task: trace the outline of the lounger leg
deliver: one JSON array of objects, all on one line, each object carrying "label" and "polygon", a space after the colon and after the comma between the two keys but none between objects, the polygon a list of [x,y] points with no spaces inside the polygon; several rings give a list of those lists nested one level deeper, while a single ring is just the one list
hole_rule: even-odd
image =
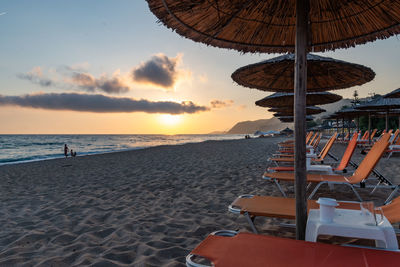
[{"label": "lounger leg", "polygon": [[321,185],[327,182],[321,182],[317,184],[317,185],[309,196],[308,199],[308,200],[312,199],[312,198],[318,190]]},{"label": "lounger leg", "polygon": [[311,186],[312,183],[308,183],[306,189],[307,192]]},{"label": "lounger leg", "polygon": [[371,195],[376,191],[378,187],[381,183],[381,181],[379,181],[373,189],[370,194]]},{"label": "lounger leg", "polygon": [[277,179],[274,179],[274,181],[276,185],[284,197],[287,198],[287,196],[285,192],[284,192]]},{"label": "lounger leg", "polygon": [[253,221],[250,216],[248,212],[245,212],[244,214],[247,220],[251,227],[253,232],[256,234],[258,234],[258,232],[255,226]]},{"label": "lounger leg", "polygon": [[399,185],[397,185],[392,192],[385,201],[384,204],[386,204],[391,201],[394,196],[397,192],[399,188]]},{"label": "lounger leg", "polygon": [[362,199],[358,193],[355,189],[353,185],[349,184],[346,185],[349,185],[359,200],[361,203],[362,201]]}]

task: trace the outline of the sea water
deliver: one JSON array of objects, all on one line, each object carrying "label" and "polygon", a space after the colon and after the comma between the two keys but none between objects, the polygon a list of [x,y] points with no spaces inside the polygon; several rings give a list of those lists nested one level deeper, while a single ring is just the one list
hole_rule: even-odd
[{"label": "sea water", "polygon": [[0,165],[64,157],[64,144],[67,144],[69,148],[77,152],[77,156],[132,150],[161,145],[176,145],[180,144],[202,142],[208,140],[219,140],[242,139],[244,135],[0,135]]}]

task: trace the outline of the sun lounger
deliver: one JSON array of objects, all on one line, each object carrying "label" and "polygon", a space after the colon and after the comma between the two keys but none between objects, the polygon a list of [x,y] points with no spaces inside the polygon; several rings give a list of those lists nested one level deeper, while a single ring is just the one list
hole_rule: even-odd
[{"label": "sun lounger", "polygon": [[398,128],[393,135],[390,141],[390,144],[388,150],[386,151],[388,154],[387,158],[390,158],[394,152],[395,153],[400,152],[400,138],[398,138],[400,131]]},{"label": "sun lounger", "polygon": [[367,130],[365,134],[361,140],[358,140],[358,144],[365,144],[370,143],[373,139],[377,131],[377,129],[374,129],[371,134],[371,136],[370,136],[368,131]]},{"label": "sun lounger", "polygon": [[[235,199],[228,208],[230,212],[237,214],[244,214],[254,233],[258,233],[254,223],[255,217],[268,217],[290,219],[294,220],[296,215],[295,206],[295,198],[287,198],[268,196],[242,195]],[[381,206],[385,216],[391,223],[395,223],[400,222],[400,197],[398,197],[386,205]],[[336,208],[359,210],[360,208],[360,202],[339,201],[339,206]],[[319,209],[319,204],[314,200],[308,200],[307,205],[308,212],[311,209]]]},{"label": "sun lounger", "polygon": [[[363,201],[355,189],[353,185],[364,182],[365,178],[366,180],[388,147],[389,143],[390,134],[386,133],[378,142],[376,142],[372,148],[355,171],[352,176],[335,175],[323,174],[307,174],[307,183],[315,183],[317,184],[315,188],[309,197],[310,200],[318,190],[321,185],[326,184],[340,184],[348,186],[352,189],[354,193],[360,201]],[[272,172],[274,173],[264,172],[263,178],[273,181],[284,196],[286,197],[286,195],[279,184],[279,181],[287,181],[294,182],[295,177],[293,172],[288,173],[282,172]]]},{"label": "sun lounger", "polygon": [[[314,267],[320,266],[329,267],[345,266],[346,267],[354,266],[361,267],[390,267],[399,266],[400,258],[400,252],[354,247],[334,245],[315,242],[310,242],[277,237],[247,233],[240,233],[225,230],[212,233],[195,248],[186,258],[186,265],[192,267],[210,266],[221,267],[258,267],[262,266],[275,267],[279,266]],[[200,258],[206,259],[211,262],[209,265],[199,264],[195,261]]]},{"label": "sun lounger", "polygon": [[[332,135],[332,136],[318,155],[315,156],[315,158],[312,158],[312,161],[319,162],[323,162],[328,153],[336,139],[337,133],[336,133]],[[291,155],[281,154],[276,157],[270,158],[269,161],[272,161],[277,163],[280,162],[285,162],[290,163],[294,162],[294,156]],[[309,153],[310,157],[313,157],[313,155]],[[320,136],[317,138],[319,139],[322,137]]]},{"label": "sun lounger", "polygon": [[[316,132],[314,136],[311,139],[310,137],[308,144],[306,141],[306,145],[310,147],[314,147],[318,145],[321,137],[322,135],[322,133],[320,133]],[[294,142],[290,142],[292,143],[282,144],[278,144],[279,150],[292,150],[294,147]]]},{"label": "sun lounger", "polygon": [[[329,173],[333,173],[335,171],[340,171],[345,173],[346,171],[346,167],[347,167],[354,152],[357,144],[357,140],[358,134],[359,133],[355,132],[344,153],[342,159],[337,167],[335,168],[329,165],[315,165],[307,166],[307,171],[320,171]],[[295,171],[293,166],[277,166],[275,167],[270,167],[266,170],[270,172],[275,171],[282,171],[291,172]],[[329,152],[330,151],[325,152],[328,154]]]},{"label": "sun lounger", "polygon": [[[292,139],[288,140],[286,140],[282,142],[278,143],[278,145],[285,144],[293,144],[294,142],[294,140]],[[306,145],[310,139],[313,135],[313,134],[312,130],[311,132],[308,132],[306,138]]]}]

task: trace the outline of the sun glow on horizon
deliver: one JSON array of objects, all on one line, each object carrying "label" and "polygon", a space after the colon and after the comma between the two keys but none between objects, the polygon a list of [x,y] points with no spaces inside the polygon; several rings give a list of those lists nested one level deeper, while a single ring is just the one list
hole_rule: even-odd
[{"label": "sun glow on horizon", "polygon": [[175,126],[181,122],[182,120],[182,116],[180,115],[162,114],[163,115],[159,115],[159,120],[163,125],[170,126]]}]

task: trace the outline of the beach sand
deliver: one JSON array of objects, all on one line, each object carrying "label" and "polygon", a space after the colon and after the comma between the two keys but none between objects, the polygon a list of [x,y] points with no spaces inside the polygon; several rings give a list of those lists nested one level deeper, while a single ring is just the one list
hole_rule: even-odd
[{"label": "beach sand", "polygon": [[[103,266],[183,266],[187,254],[212,231],[223,229],[251,231],[244,217],[229,213],[227,207],[239,194],[280,195],[275,186],[260,178],[268,164],[267,159],[277,148],[276,144],[284,138],[261,138],[248,140],[220,141],[209,141],[201,143],[172,146],[163,146],[133,151],[0,166],[0,226],[0,266],[80,266],[84,265]],[[257,218],[256,223],[262,233],[294,238],[294,230],[279,226],[279,222],[290,222],[286,220]],[[389,160],[383,159],[377,168],[386,176],[400,183],[399,157],[393,157]],[[339,187],[335,191],[323,190],[317,196],[328,196],[346,200],[356,200],[348,189]],[[368,196],[368,190],[359,190],[365,199],[373,199],[380,205],[390,191],[380,190],[372,197]],[[340,157],[344,150],[344,145],[334,145],[333,152]],[[293,184],[286,183],[282,185],[293,198]],[[357,163],[362,157],[357,150],[354,158]]]}]

